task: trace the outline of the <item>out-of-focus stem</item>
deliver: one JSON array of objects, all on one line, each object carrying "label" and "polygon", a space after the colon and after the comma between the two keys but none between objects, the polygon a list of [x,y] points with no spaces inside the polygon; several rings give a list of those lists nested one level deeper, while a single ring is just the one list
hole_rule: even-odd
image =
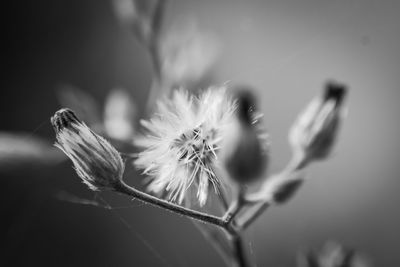
[{"label": "out-of-focus stem", "polygon": [[159,38],[154,36],[154,37],[150,39],[147,45],[147,47],[152,65],[153,69],[153,80],[155,80],[159,83],[161,82],[162,78],[162,67],[160,55],[159,46]]},{"label": "out-of-focus stem", "polygon": [[[238,229],[243,230],[247,228],[250,225],[269,207],[274,204],[273,196],[264,196],[264,198],[255,203],[255,208],[250,210],[241,218],[239,226],[238,224]],[[308,162],[304,157],[300,156],[293,156],[289,163],[279,175],[284,177],[289,175],[294,172],[299,171],[307,166]],[[266,180],[266,184],[270,182],[270,180]],[[249,200],[251,203],[252,201],[250,198]]]},{"label": "out-of-focus stem", "polygon": [[244,243],[243,245],[243,240],[240,234],[237,234],[232,236],[232,241],[233,249],[236,260],[238,267],[248,267],[249,265],[245,252]]},{"label": "out-of-focus stem", "polygon": [[263,203],[259,203],[256,208],[252,213],[248,213],[243,219],[238,228],[242,230],[246,229],[249,226],[268,208],[271,204],[268,202],[261,202]]},{"label": "out-of-focus stem", "polygon": [[238,197],[230,206],[226,212],[223,218],[225,220],[229,223],[235,223],[234,219],[244,207],[246,205],[245,200],[245,192],[244,190],[240,190]]}]

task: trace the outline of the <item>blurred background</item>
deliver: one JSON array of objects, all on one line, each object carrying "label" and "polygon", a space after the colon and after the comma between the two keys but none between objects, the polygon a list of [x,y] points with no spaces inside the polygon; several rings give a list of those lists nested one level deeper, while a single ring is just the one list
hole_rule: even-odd
[{"label": "blurred background", "polygon": [[[400,142],[400,104],[400,52],[400,2],[395,0],[375,1],[371,0],[335,1],[308,0],[236,1],[176,1],[168,1],[164,27],[168,29],[192,23],[212,35],[218,44],[219,52],[213,67],[212,82],[218,85],[227,81],[254,86],[259,95],[260,107],[265,114],[265,123],[271,135],[271,173],[279,171],[291,157],[286,135],[292,122],[312,97],[320,91],[326,80],[333,79],[349,85],[348,114],[333,156],[329,160],[312,165],[309,169],[307,183],[288,204],[268,210],[246,233],[247,244],[258,266],[295,266],[297,251],[320,247],[328,240],[334,240],[358,250],[370,260],[373,266],[400,267],[400,211],[398,205],[400,201]],[[94,193],[81,183],[68,160],[55,165],[3,167],[0,171],[0,202],[2,214],[1,266],[223,266],[223,261],[196,229],[189,220],[111,193],[104,193],[99,196],[115,208],[108,209],[63,201],[63,196],[70,194],[79,198],[94,199]],[[127,29],[121,27],[110,1],[85,0],[81,1],[8,1],[3,10],[6,14],[3,30],[3,75],[0,93],[1,132],[28,133],[28,138],[41,138],[51,143],[56,139],[48,119],[60,106],[55,90],[66,84],[73,85],[90,94],[101,105],[112,88],[124,88],[128,90],[137,106],[139,116],[143,116],[151,82],[152,69],[148,53]],[[127,183],[140,185],[142,178],[132,171],[126,176]],[[57,152],[54,157],[63,157]]]}]

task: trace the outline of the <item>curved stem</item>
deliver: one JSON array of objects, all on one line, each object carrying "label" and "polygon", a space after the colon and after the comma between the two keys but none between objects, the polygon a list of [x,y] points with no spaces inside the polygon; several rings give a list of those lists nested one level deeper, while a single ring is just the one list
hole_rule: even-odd
[{"label": "curved stem", "polygon": [[226,221],[219,217],[190,209],[181,206],[158,198],[148,194],[140,191],[134,188],[129,186],[122,181],[120,183],[116,183],[114,187],[115,191],[128,195],[137,199],[141,201],[170,211],[202,222],[212,224],[222,228],[227,231],[231,231]]},{"label": "curved stem", "polygon": [[133,197],[141,201],[170,211],[190,218],[201,222],[206,223],[217,226],[223,229],[231,239],[232,244],[233,254],[238,265],[238,267],[246,267],[248,266],[242,241],[242,237],[241,237],[238,229],[234,227],[225,219],[216,216],[186,208],[182,206],[163,200],[138,190],[126,184],[122,181],[114,185],[114,191]]}]

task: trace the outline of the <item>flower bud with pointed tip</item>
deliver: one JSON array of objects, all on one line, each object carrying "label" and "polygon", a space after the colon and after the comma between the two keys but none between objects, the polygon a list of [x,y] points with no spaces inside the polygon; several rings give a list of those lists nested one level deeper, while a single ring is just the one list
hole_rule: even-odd
[{"label": "flower bud with pointed tip", "polygon": [[326,158],[330,153],[335,142],[341,121],[343,117],[343,101],[345,97],[347,89],[344,85],[333,82],[329,82],[326,86],[323,95],[316,98],[310,103],[303,113],[301,113],[297,120],[293,125],[289,134],[289,140],[295,155],[298,156],[302,156],[306,161],[311,160],[318,160]]},{"label": "flower bud with pointed tip", "polygon": [[87,184],[91,190],[112,189],[115,184],[121,181],[124,170],[124,164],[118,151],[102,137],[96,134],[87,127],[85,123],[79,120],[77,116],[69,109],[61,109],[50,119],[56,133],[57,142],[55,146],[62,150],[71,160],[78,175],[86,185]]}]

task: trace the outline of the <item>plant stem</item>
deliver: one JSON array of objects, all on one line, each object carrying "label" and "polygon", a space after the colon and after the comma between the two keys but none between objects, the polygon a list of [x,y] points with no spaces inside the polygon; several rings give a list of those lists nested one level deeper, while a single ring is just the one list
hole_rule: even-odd
[{"label": "plant stem", "polygon": [[237,260],[238,267],[248,267],[249,265],[246,258],[245,251],[242,238],[241,235],[237,234],[236,234],[232,236],[232,241],[233,249],[234,253],[233,253],[236,257],[236,262]]},{"label": "plant stem", "polygon": [[259,205],[252,213],[248,213],[243,219],[242,223],[238,226],[239,228],[239,229],[243,230],[247,228],[249,226],[270,206],[270,203],[268,202],[264,202],[260,204]]},{"label": "plant stem", "polygon": [[[190,218],[201,222],[217,226],[221,228],[226,232],[230,239],[232,243],[233,254],[238,265],[238,267],[246,267],[248,266],[243,245],[242,238],[239,233],[238,229],[234,228],[228,221],[222,218],[216,216],[186,208],[182,206],[163,200],[138,190],[126,184],[122,181],[114,185],[114,189],[115,191],[135,198],[141,201],[170,211]],[[215,239],[214,241],[216,246],[221,246]]]},{"label": "plant stem", "polygon": [[158,198],[148,194],[140,191],[134,188],[129,186],[122,181],[115,184],[114,189],[116,191],[128,195],[137,199],[141,201],[170,211],[199,221],[217,226],[222,228],[228,232],[233,230],[229,226],[226,221],[219,217],[190,209],[181,206]]},{"label": "plant stem", "polygon": [[[241,218],[241,224],[237,227],[241,230],[244,230],[256,220],[267,208],[271,206],[274,202],[273,203],[274,196],[265,196],[265,198],[260,200],[259,202],[254,204],[256,207],[255,209],[251,210]],[[289,163],[279,175],[288,175],[295,172],[305,168],[308,162],[304,157],[300,156],[293,156]],[[266,183],[270,183],[272,180],[266,180]]]},{"label": "plant stem", "polygon": [[244,207],[246,203],[245,204],[245,200],[246,188],[242,187],[240,187],[237,197],[237,198],[230,206],[226,212],[223,218],[225,220],[229,223],[234,222],[234,220],[237,215]]}]

